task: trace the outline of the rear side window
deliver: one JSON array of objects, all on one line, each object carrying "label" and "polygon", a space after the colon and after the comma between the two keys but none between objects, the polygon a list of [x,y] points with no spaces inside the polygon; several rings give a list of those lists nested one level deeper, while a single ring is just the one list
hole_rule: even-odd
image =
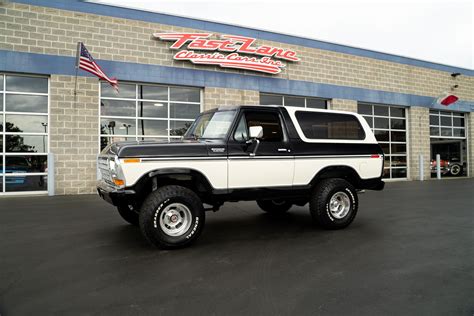
[{"label": "rear side window", "polygon": [[331,139],[354,140],[363,140],[365,137],[365,133],[357,118],[355,116],[347,114],[313,112],[307,112],[297,111],[295,115],[305,137],[311,139]]}]

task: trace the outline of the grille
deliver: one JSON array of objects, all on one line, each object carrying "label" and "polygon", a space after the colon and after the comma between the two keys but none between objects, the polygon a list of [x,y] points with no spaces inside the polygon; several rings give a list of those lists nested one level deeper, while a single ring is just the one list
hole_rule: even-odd
[{"label": "grille", "polygon": [[99,157],[98,160],[98,166],[102,181],[103,181],[108,184],[113,186],[114,184],[112,180],[112,176],[109,167],[109,159],[105,157]]}]

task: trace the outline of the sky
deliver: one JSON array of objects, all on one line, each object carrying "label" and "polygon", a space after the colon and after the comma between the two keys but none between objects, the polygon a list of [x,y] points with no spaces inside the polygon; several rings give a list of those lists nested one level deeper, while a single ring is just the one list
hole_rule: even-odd
[{"label": "sky", "polygon": [[267,30],[356,47],[470,69],[474,69],[474,1],[470,0],[339,0],[253,0],[134,0],[99,0],[98,2],[190,17]]}]

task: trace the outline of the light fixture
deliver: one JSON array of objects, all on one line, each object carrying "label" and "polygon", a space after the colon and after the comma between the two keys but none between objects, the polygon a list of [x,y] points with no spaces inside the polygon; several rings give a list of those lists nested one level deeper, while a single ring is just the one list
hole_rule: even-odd
[{"label": "light fixture", "polygon": [[157,107],[162,107],[165,106],[161,103],[154,103],[153,105]]}]

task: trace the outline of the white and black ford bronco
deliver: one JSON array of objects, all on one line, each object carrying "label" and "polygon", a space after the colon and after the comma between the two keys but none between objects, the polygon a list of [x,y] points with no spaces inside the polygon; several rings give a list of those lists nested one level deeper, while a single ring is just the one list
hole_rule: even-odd
[{"label": "white and black ford bronco", "polygon": [[263,211],[276,214],[286,212],[294,205],[302,206],[309,203],[309,209],[315,223],[327,229],[339,229],[348,226],[355,218],[358,208],[357,191],[365,189],[382,190],[384,186],[382,179],[384,157],[383,152],[365,120],[357,113],[276,106],[237,106],[224,107],[201,113],[181,139],[161,142],[121,142],[110,145],[103,150],[98,159],[100,178],[98,182],[98,193],[103,199],[116,206],[120,214],[126,221],[139,226],[144,237],[153,245],[163,248],[175,248],[185,246],[196,240],[202,231],[205,221],[205,210],[218,210],[224,202],[254,200]]}]

